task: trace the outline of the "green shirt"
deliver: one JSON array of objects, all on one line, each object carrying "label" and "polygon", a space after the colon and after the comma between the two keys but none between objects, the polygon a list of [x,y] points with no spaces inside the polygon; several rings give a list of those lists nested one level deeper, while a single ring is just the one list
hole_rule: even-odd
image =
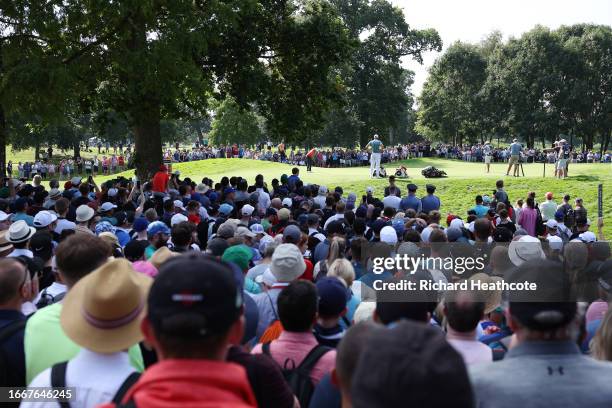
[{"label": "green shirt", "polygon": [[382,143],[380,140],[376,139],[373,140],[369,142],[369,144],[372,148],[372,153],[380,153],[380,150]]},{"label": "green shirt", "polygon": [[151,258],[154,253],[155,253],[156,249],[154,246],[150,245],[145,248],[145,259],[148,260]]},{"label": "green shirt", "polygon": [[[61,303],[56,303],[38,311],[28,320],[25,331],[24,344],[26,367],[26,379],[28,384],[41,372],[57,363],[67,361],[75,357],[81,348],[65,335],[60,325]],[[130,362],[137,371],[142,372],[144,368],[142,354],[137,343],[129,349]]]}]

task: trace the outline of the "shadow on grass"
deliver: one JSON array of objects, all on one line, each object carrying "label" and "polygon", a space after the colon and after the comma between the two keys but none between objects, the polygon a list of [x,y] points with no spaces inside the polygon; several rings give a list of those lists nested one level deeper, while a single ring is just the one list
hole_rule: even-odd
[{"label": "shadow on grass", "polygon": [[591,182],[600,181],[600,177],[599,176],[587,175],[580,175],[576,176],[569,176],[568,179],[571,180],[583,182]]}]

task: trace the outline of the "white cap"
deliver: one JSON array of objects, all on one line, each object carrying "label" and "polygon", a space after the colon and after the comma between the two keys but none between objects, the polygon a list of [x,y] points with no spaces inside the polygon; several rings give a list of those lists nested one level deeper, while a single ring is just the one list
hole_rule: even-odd
[{"label": "white cap", "polygon": [[454,218],[451,222],[449,226],[449,228],[457,228],[461,229],[465,227],[463,222],[462,220],[458,218]]},{"label": "white cap", "polygon": [[584,232],[579,235],[579,239],[583,242],[587,243],[591,243],[597,241],[596,235],[592,232],[591,231],[587,231],[585,232]]},{"label": "white cap", "polygon": [[282,205],[284,206],[291,207],[293,203],[291,198],[287,197],[282,200]]},{"label": "white cap", "polygon": [[558,223],[553,219],[549,219],[545,224],[547,228],[556,228],[558,227]]},{"label": "white cap", "polygon": [[241,210],[241,214],[244,216],[251,216],[254,211],[254,207],[249,204],[245,204],[242,208]]},{"label": "white cap", "polygon": [[175,208],[179,208],[184,211],[185,209],[183,202],[180,200],[174,200],[174,202],[173,203]]},{"label": "white cap", "polygon": [[384,242],[391,245],[395,245],[398,241],[397,234],[394,228],[390,226],[386,226],[381,229],[380,234],[380,238],[381,242]]},{"label": "white cap", "polygon": [[255,234],[264,234],[265,232],[265,231],[262,225],[257,223],[256,224],[252,224],[250,227],[251,232],[252,232]]},{"label": "white cap", "polygon": [[118,189],[114,188],[110,188],[107,193],[109,197],[113,197],[117,196],[118,192]]},{"label": "white cap", "polygon": [[563,247],[563,241],[559,236],[549,235],[546,238],[548,242],[551,249],[556,250],[561,250]]},{"label": "white cap", "polygon": [[57,220],[58,218],[55,214],[49,211],[42,210],[44,211],[39,211],[35,216],[33,222],[34,227],[39,228],[43,228],[48,226]]},{"label": "white cap", "polygon": [[8,219],[9,215],[3,211],[0,210],[0,222],[2,222]]},{"label": "white cap", "polygon": [[117,208],[118,207],[114,204],[110,202],[104,202],[100,207],[100,212],[107,212],[113,209]]},{"label": "white cap", "polygon": [[320,186],[319,187],[318,192],[320,195],[328,193],[326,192],[328,191],[326,186],[322,185]]},{"label": "white cap", "polygon": [[182,222],[187,222],[188,220],[188,219],[185,215],[178,213],[180,214],[176,214],[171,217],[171,223],[170,221],[171,226],[173,226]]},{"label": "white cap", "polygon": [[366,189],[366,193],[370,193],[370,194],[374,192],[374,188],[372,186],[368,186]]}]

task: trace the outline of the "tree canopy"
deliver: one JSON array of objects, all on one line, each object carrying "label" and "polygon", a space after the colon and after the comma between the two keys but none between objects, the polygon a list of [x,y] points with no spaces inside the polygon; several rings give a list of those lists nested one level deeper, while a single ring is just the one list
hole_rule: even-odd
[{"label": "tree canopy", "polygon": [[556,30],[538,26],[518,38],[512,38],[504,43],[499,33],[495,33],[480,44],[454,43],[433,65],[419,101],[418,130],[434,140],[454,143],[483,141],[496,135],[506,137],[517,136],[532,146],[537,143],[547,146],[561,134],[570,135],[571,140],[591,150],[598,141],[602,151],[609,147],[612,120],[612,29],[607,26],[581,24],[572,26],[563,26]]}]

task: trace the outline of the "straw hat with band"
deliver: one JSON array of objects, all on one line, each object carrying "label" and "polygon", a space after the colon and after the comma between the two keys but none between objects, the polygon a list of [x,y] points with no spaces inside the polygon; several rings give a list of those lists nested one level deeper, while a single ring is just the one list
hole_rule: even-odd
[{"label": "straw hat with band", "polygon": [[75,286],[71,288],[64,299],[60,320],[62,328],[68,337],[77,344],[89,350],[100,353],[112,353],[124,350],[142,340],[143,336],[140,329],[140,323],[146,314],[146,304],[148,293],[152,283],[152,279],[145,275],[134,271],[129,261],[122,259],[115,259],[103,265],[77,282]]},{"label": "straw hat with band", "polygon": [[29,227],[24,220],[18,220],[11,225],[8,230],[7,237],[7,241],[14,244],[24,242],[28,240],[33,236],[36,231],[35,227]]},{"label": "straw hat with band", "polygon": [[[500,306],[502,302],[502,290],[480,290],[477,292],[478,300],[485,303],[485,308],[484,313],[488,314],[492,312]],[[476,273],[469,278],[469,280],[474,281],[478,281],[482,284],[488,286],[492,286],[496,281],[503,280],[498,277],[494,277],[490,276],[485,273]]]},{"label": "straw hat with band", "polygon": [[0,253],[11,250],[13,249],[13,245],[9,242],[7,238],[8,234],[7,230],[3,231],[0,231]]}]

